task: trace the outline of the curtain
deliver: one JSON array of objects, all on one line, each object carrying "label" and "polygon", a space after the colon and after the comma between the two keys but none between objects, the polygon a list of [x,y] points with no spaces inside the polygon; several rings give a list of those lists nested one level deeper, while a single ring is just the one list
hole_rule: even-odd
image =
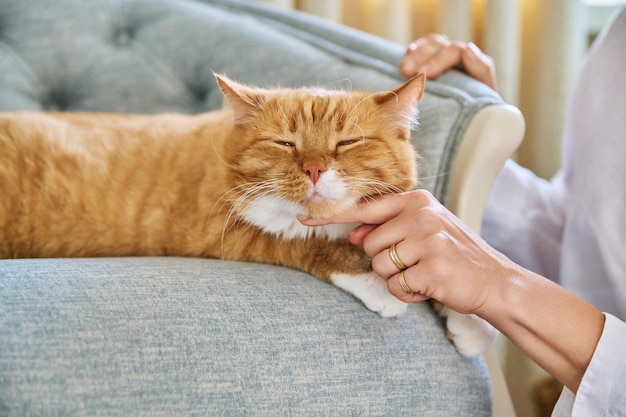
[{"label": "curtain", "polygon": [[451,40],[472,41],[495,59],[498,78],[498,89],[504,100],[520,108],[525,116],[527,127],[526,137],[516,158],[523,165],[545,178],[551,177],[560,166],[560,147],[566,103],[586,47],[586,24],[582,0],[322,0],[263,0],[285,7],[294,8],[362,30],[405,45],[418,37],[431,32],[445,33]]}]

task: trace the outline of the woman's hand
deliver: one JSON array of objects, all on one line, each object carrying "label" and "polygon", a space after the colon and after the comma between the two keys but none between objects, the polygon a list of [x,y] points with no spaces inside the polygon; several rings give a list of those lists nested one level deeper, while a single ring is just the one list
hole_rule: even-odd
[{"label": "woman's hand", "polygon": [[[443,206],[427,191],[418,190],[395,195],[387,195],[360,203],[353,209],[330,219],[321,220],[311,219],[300,219],[304,225],[320,225],[330,223],[360,222],[364,224],[351,232],[349,238],[352,243],[363,246],[365,250],[372,258],[373,268],[378,275],[387,279],[390,292],[405,302],[421,301],[427,298],[433,298],[460,312],[480,314],[487,302],[496,302],[511,270],[518,266],[486,244],[483,240]],[[406,294],[400,283],[400,271],[390,258],[390,248],[395,243],[399,259],[408,267],[404,272],[404,280],[415,294]]]},{"label": "woman's hand", "polygon": [[[387,280],[390,292],[405,302],[416,302],[432,297],[460,313],[474,313],[491,323],[536,362],[575,392],[588,365],[604,326],[604,315],[593,306],[576,297],[558,285],[517,265],[492,248],[426,191],[418,190],[401,194],[387,195],[361,202],[348,211],[329,219],[299,218],[304,225],[315,226],[334,223],[360,222],[365,223],[351,232],[349,239],[353,244],[361,244],[371,257],[375,272]],[[408,293],[402,288],[400,271],[392,259],[390,248],[394,244],[399,261],[406,266],[403,275],[406,284],[414,293]]]},{"label": "woman's hand", "polygon": [[458,68],[477,80],[497,91],[497,81],[494,60],[482,51],[472,42],[467,43],[456,41],[450,41],[446,36],[435,33],[431,33],[420,38],[408,45],[405,56],[400,65],[400,71],[403,76],[410,77],[424,71],[429,79],[436,78],[450,68]]}]

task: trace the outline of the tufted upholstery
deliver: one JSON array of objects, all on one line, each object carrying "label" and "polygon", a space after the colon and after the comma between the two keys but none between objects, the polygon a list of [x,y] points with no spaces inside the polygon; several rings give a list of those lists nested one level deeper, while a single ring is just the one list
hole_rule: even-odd
[{"label": "tufted upholstery", "polygon": [[[197,113],[221,107],[222,97],[214,81],[213,72],[224,73],[236,80],[262,86],[291,86],[316,85],[332,88],[383,90],[392,88],[403,82],[395,69],[404,49],[399,45],[299,14],[289,14],[251,2],[220,0],[209,1],[133,0],[63,0],[63,6],[47,0],[0,0],[0,110],[29,109],[33,110],[100,111],[151,113],[168,112]],[[418,149],[422,157],[420,175],[423,187],[429,189],[445,202],[455,149],[471,117],[485,105],[501,101],[490,89],[451,71],[439,82],[429,82],[421,107],[421,129],[416,133]]]},{"label": "tufted upholstery", "polygon": [[[484,360],[461,358],[443,335],[442,325],[425,304],[413,305],[401,319],[382,320],[344,292],[299,272],[275,267],[210,260],[168,258],[0,260],[0,416],[55,416],[312,415],[371,415],[486,416],[491,414],[491,386]],[[224,73],[236,80],[262,86],[319,85],[332,88],[382,90],[393,88],[403,82],[396,69],[404,47],[302,14],[288,12],[251,1],[205,0],[0,0],[0,111],[27,109],[34,110],[197,113],[220,107],[222,100],[214,81],[213,72]],[[421,126],[414,132],[414,142],[421,156],[420,183],[446,202],[457,150],[469,124],[480,109],[501,101],[491,90],[455,72],[429,83],[420,107]]]}]

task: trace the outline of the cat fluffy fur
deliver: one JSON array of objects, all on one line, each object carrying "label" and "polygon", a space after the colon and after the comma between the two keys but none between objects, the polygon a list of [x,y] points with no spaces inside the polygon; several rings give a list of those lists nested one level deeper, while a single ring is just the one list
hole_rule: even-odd
[{"label": "cat fluffy fur", "polygon": [[424,86],[424,75],[418,75],[393,91],[379,93],[334,91],[315,89],[262,89],[245,86],[220,75],[216,77],[227,104],[223,110],[197,115],[142,115],[22,112],[0,114],[0,258],[165,255],[218,258],[275,264],[300,269],[353,293],[372,309],[385,316],[400,315],[407,307],[388,293],[385,281],[373,274],[369,257],[345,238],[349,228],[341,224],[309,229],[297,223],[296,214],[325,217],[338,213],[366,196],[409,190],[416,185],[416,154],[409,139]]},{"label": "cat fluffy fur", "polygon": [[[423,86],[423,78],[409,82],[416,86],[399,101],[393,92],[379,94],[279,89],[271,90],[251,89],[220,76],[219,83],[230,106],[223,110],[193,116],[173,114],[149,115],[20,112],[0,114],[0,253],[0,258],[168,255],[223,258],[279,264],[303,269],[327,281],[331,272],[363,272],[369,270],[369,261],[345,240],[332,241],[339,247],[328,251],[326,238],[298,239],[297,244],[244,221],[248,209],[260,196],[286,200],[300,206],[300,213],[326,217],[346,208],[361,196],[407,190],[416,184],[415,153],[408,139],[411,119]],[[319,161],[347,182],[353,177],[364,177],[354,189],[332,201],[306,201],[312,182],[301,166],[308,161]],[[338,146],[338,141],[361,140],[351,145]],[[372,186],[372,172],[381,183]],[[397,107],[411,108],[405,116]],[[397,122],[401,117],[407,118],[401,128]]]}]

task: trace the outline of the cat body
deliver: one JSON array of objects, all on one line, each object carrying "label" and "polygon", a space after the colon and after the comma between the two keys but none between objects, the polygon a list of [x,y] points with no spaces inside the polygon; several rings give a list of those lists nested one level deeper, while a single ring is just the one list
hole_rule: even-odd
[{"label": "cat body", "polygon": [[408,190],[416,186],[416,154],[409,140],[425,78],[418,75],[394,91],[375,94],[308,89],[263,89],[248,87],[218,75],[217,80],[228,104],[224,109],[198,115],[141,115],[21,112],[0,114],[0,258],[164,255],[217,258],[282,265],[306,271],[355,295],[370,309],[388,317],[402,314],[407,306],[387,292],[386,282],[372,271],[370,258],[345,238],[352,225],[329,225],[311,229],[300,224],[295,216],[331,217],[365,197]]}]

